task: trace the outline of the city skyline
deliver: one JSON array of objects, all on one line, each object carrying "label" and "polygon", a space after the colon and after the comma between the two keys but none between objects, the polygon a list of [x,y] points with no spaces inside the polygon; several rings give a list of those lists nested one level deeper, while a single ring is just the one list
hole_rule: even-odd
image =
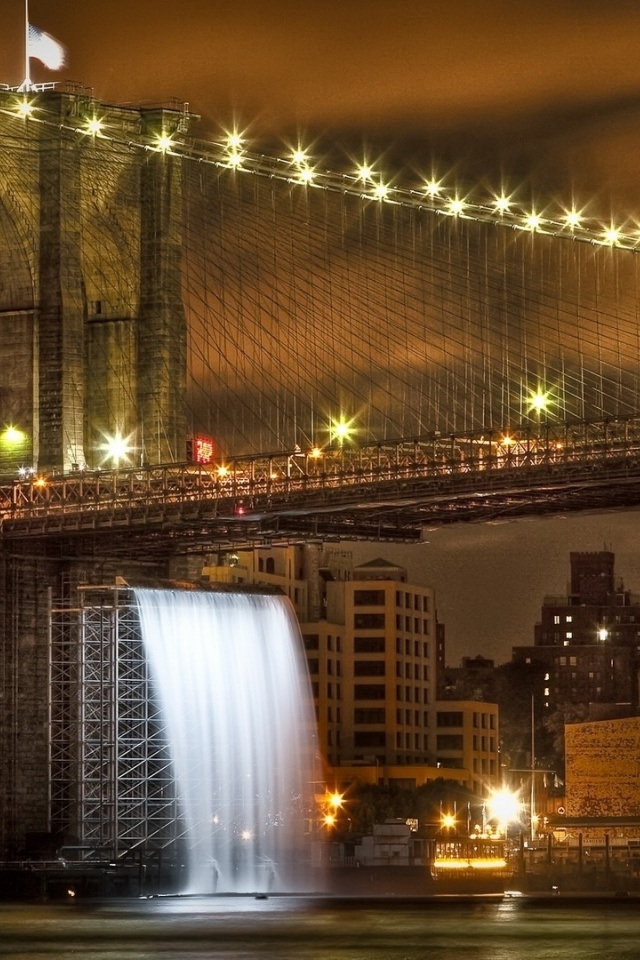
[{"label": "city skyline", "polygon": [[544,596],[566,596],[570,573],[569,552],[609,550],[615,554],[615,577],[632,593],[640,593],[640,555],[637,549],[638,510],[604,512],[527,518],[509,522],[480,524],[459,524],[425,531],[425,543],[414,545],[354,543],[342,546],[353,550],[354,562],[359,563],[381,556],[406,567],[409,581],[434,587],[439,621],[444,623],[446,634],[446,663],[457,667],[462,657],[479,655],[494,659],[497,665],[511,660],[512,646],[533,644],[534,626],[539,620]]}]

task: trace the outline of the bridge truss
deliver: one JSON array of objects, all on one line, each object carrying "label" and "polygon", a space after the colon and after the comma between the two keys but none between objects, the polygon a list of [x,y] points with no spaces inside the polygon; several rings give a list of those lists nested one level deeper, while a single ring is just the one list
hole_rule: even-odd
[{"label": "bridge truss", "polygon": [[385,443],[234,458],[205,467],[188,464],[37,479],[0,486],[0,539],[15,545],[30,538],[63,537],[73,552],[94,551],[96,536],[103,536],[101,551],[131,552],[139,540],[148,554],[194,551],[251,544],[258,546],[316,538],[418,541],[426,526],[513,518],[526,514],[580,509],[633,506],[640,502],[640,418],[590,423],[547,424],[506,434],[489,432],[461,435],[431,435]]},{"label": "bridge truss", "polygon": [[85,859],[118,860],[140,850],[147,856],[173,850],[180,834],[173,769],[170,762],[163,721],[154,696],[142,643],[137,611],[130,591],[122,586],[79,587],[77,606],[54,604],[51,611],[50,672],[49,694],[50,822],[54,833],[67,836],[69,845],[78,847]]}]

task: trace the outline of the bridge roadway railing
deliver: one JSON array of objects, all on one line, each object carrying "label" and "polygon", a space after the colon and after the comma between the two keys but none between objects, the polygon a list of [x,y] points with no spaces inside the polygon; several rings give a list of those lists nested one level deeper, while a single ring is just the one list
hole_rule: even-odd
[{"label": "bridge roadway railing", "polygon": [[604,421],[546,425],[509,432],[493,431],[460,435],[431,434],[356,446],[328,447],[318,453],[284,452],[231,458],[211,465],[175,464],[132,469],[75,472],[71,474],[0,482],[0,522],[3,536],[26,534],[31,521],[54,521],[57,528],[108,523],[115,518],[131,523],[148,523],[182,513],[191,504],[211,517],[240,518],[272,511],[327,509],[356,501],[368,503],[411,495],[433,496],[505,489],[509,487],[593,479],[595,472],[613,479],[640,470],[640,417]]}]

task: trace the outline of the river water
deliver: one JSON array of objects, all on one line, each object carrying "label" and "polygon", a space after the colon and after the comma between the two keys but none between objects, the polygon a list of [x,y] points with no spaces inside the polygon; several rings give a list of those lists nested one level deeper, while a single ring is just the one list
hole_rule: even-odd
[{"label": "river water", "polygon": [[283,960],[517,960],[635,960],[640,954],[640,899],[564,899],[562,895],[544,900],[508,899],[499,901],[483,899],[422,901],[394,900],[327,900],[281,897],[260,900],[239,897],[188,898],[90,903],[0,905],[0,956],[28,960],[153,960],[184,960],[272,958]]}]

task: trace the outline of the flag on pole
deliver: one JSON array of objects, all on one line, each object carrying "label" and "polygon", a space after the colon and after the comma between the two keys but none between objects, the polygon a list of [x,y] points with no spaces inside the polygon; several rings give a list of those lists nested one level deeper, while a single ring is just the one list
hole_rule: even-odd
[{"label": "flag on pole", "polygon": [[51,36],[30,23],[28,29],[28,57],[38,59],[48,70],[59,70],[66,64],[66,48]]}]

